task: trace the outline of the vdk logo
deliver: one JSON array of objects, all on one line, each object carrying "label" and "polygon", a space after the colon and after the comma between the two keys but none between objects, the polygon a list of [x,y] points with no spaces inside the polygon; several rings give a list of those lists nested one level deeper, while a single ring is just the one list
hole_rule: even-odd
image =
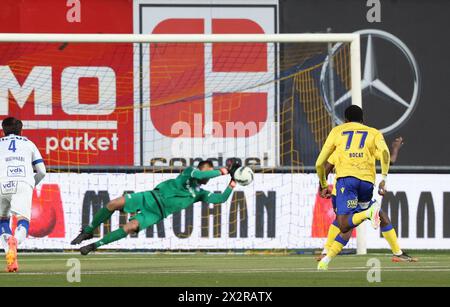
[{"label": "vdk logo", "polygon": [[12,194],[16,193],[17,187],[17,183],[14,181],[7,181],[9,182],[2,183],[1,186],[1,190],[2,194]]},{"label": "vdk logo", "polygon": [[9,182],[2,184],[3,188],[7,189],[11,188],[15,188],[16,186],[16,182],[12,181],[9,181]]},{"label": "vdk logo", "polygon": [[25,167],[23,166],[8,166],[7,172],[9,177],[24,177],[25,175]]}]

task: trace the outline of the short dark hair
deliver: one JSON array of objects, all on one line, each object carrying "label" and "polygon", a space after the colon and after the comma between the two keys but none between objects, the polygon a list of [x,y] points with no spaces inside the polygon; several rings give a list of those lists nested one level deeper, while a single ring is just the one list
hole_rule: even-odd
[{"label": "short dark hair", "polygon": [[11,134],[19,135],[21,134],[23,125],[21,120],[17,119],[13,117],[6,117],[2,122],[2,126],[5,136],[7,136]]},{"label": "short dark hair", "polygon": [[198,167],[199,169],[205,166],[208,166],[212,168],[214,167],[213,164],[213,162],[209,160],[202,160],[204,161],[200,161],[198,164]]},{"label": "short dark hair", "polygon": [[351,105],[345,109],[345,119],[349,122],[363,122],[363,111],[359,106],[355,105]]}]

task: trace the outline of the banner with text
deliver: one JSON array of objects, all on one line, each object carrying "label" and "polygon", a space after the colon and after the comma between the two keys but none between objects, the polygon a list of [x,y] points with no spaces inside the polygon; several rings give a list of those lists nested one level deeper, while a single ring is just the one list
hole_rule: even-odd
[{"label": "banner with text", "polygon": [[[317,180],[315,174],[256,174],[254,183],[246,187],[238,187],[226,203],[219,205],[198,203],[179,213],[170,216],[162,222],[135,235],[105,247],[116,249],[150,249],[179,250],[202,249],[295,249],[322,248],[329,224],[333,221],[334,215],[330,202],[317,196]],[[49,174],[34,193],[30,236],[21,247],[27,249],[71,249],[70,241],[76,236],[82,225],[89,224],[95,212],[109,201],[126,193],[151,189],[164,180],[172,178],[177,174]],[[382,201],[382,206],[389,214],[398,232],[401,248],[450,249],[450,175],[399,175],[390,175],[388,185],[390,191]],[[115,213],[110,222],[102,226],[96,233],[97,237],[117,228],[128,220],[129,216],[123,213]],[[388,248],[387,244],[378,232],[368,228],[367,243],[369,248]],[[212,181],[204,188],[211,191],[222,191],[227,185],[229,178],[221,177]],[[356,242],[353,238],[347,247],[354,248]]]}]

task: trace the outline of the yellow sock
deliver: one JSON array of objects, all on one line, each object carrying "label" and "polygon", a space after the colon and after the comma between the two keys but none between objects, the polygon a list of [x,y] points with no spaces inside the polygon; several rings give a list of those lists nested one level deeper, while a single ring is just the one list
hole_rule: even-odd
[{"label": "yellow sock", "polygon": [[351,219],[352,225],[349,223],[351,226],[357,226],[367,219],[368,218],[367,215],[366,210],[358,213],[356,213],[354,214]]},{"label": "yellow sock", "polygon": [[400,255],[403,253],[402,252],[398,243],[398,240],[395,229],[394,228],[390,228],[392,229],[386,231],[382,231],[382,234],[390,246],[391,249],[394,255]]},{"label": "yellow sock", "polygon": [[344,246],[345,245],[337,241],[334,241],[331,246],[329,250],[328,251],[327,256],[329,260],[330,260],[337,256],[342,250]]},{"label": "yellow sock", "polygon": [[336,236],[340,233],[340,229],[335,225],[334,224],[330,224],[329,228],[326,242],[324,248],[328,251],[330,250],[332,245],[335,240]]},{"label": "yellow sock", "polygon": [[332,244],[325,258],[326,258],[327,263],[328,262],[335,257],[341,252],[343,248],[348,242],[343,239],[340,235],[337,235],[334,242]]}]

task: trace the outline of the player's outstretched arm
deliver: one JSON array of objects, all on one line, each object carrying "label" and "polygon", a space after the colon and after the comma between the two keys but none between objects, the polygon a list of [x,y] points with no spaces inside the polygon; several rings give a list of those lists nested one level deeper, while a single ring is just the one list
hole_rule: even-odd
[{"label": "player's outstretched arm", "polygon": [[327,177],[325,166],[325,163],[331,155],[335,149],[334,141],[335,137],[335,130],[332,130],[328,136],[326,141],[322,148],[322,149],[316,161],[316,165],[315,165],[318,177],[319,177],[321,189],[325,189],[328,188]]},{"label": "player's outstretched arm", "polygon": [[[330,190],[327,185],[327,188],[320,188],[320,196],[323,198],[330,198],[332,194],[331,195],[331,190]],[[325,164],[325,173],[326,179],[330,173],[331,173],[334,168],[334,165],[327,161]]]},{"label": "player's outstretched arm", "polygon": [[380,158],[382,179],[379,185],[378,192],[380,195],[384,195],[386,192],[386,181],[389,170],[390,162],[390,154],[388,146],[387,146],[383,136],[380,132],[376,137],[375,140],[376,150],[380,152],[381,154]]},{"label": "player's outstretched arm", "polygon": [[46,174],[46,168],[44,163],[42,162],[41,162],[34,165],[34,168],[36,172],[34,176],[35,184],[36,185],[37,185],[42,181]]},{"label": "player's outstretched arm", "polygon": [[41,155],[39,150],[33,142],[32,145],[33,150],[32,155],[32,164],[36,172],[34,176],[35,181],[35,185],[38,185],[41,180],[45,177],[46,173],[46,169],[42,155]]},{"label": "player's outstretched arm", "polygon": [[[230,174],[233,178],[234,173],[241,165],[240,161],[238,159],[232,158],[233,159],[228,159],[227,164],[227,166],[219,169],[213,170],[207,170],[193,169],[191,173],[190,172],[190,177],[194,178],[195,179],[202,180],[214,178],[219,176],[224,175]],[[189,171],[191,170],[186,170]]]},{"label": "player's outstretched arm", "polygon": [[328,177],[328,176],[332,171],[334,169],[334,165],[332,164],[328,161],[325,164],[325,176]]},{"label": "player's outstretched arm", "polygon": [[400,137],[398,137],[391,143],[390,160],[391,165],[395,163],[398,157],[399,152],[404,143],[403,144],[403,139],[400,135]]},{"label": "player's outstretched arm", "polygon": [[211,170],[207,170],[203,171],[198,169],[194,169],[191,174],[191,177],[195,179],[201,180],[214,178],[219,176],[228,174],[228,172],[226,168],[220,168],[222,169]]},{"label": "player's outstretched arm", "polygon": [[225,203],[231,194],[233,189],[236,185],[236,182],[233,180],[231,180],[227,188],[221,193],[214,193],[204,190],[203,191],[203,195],[202,200],[205,202],[213,204]]}]

